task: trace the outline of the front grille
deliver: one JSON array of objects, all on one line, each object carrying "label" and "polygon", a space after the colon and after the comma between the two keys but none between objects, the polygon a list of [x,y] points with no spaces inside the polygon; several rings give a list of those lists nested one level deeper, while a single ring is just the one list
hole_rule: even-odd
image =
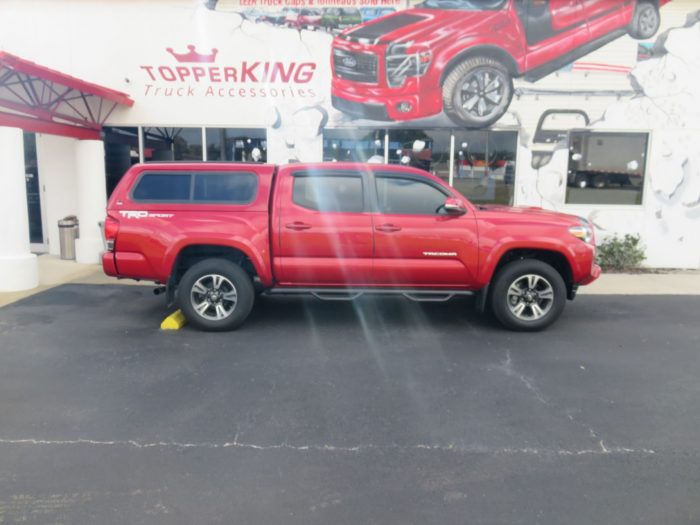
[{"label": "front grille", "polygon": [[333,62],[335,75],[340,78],[353,81],[365,83],[378,83],[378,62],[376,54],[364,53],[333,49]]}]

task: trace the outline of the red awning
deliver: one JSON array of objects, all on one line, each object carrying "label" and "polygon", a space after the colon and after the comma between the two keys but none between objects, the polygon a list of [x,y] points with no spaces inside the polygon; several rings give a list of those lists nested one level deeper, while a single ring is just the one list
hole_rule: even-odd
[{"label": "red awning", "polygon": [[117,105],[132,106],[134,102],[127,94],[79,79],[0,50],[0,126],[20,127],[24,130],[65,136],[83,139],[99,139],[102,126]]}]

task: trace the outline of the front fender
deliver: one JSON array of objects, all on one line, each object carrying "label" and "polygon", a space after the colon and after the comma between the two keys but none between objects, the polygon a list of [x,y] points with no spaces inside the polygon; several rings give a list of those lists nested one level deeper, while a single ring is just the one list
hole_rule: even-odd
[{"label": "front fender", "polygon": [[506,239],[494,245],[487,251],[482,253],[479,269],[478,282],[480,287],[485,287],[492,281],[496,269],[499,263],[506,254],[513,250],[523,250],[544,251],[553,252],[564,256],[571,270],[575,283],[577,272],[579,275],[583,272],[578,269],[580,265],[577,261],[577,255],[571,245],[567,243],[553,241],[550,239],[535,239],[527,241],[512,240]]}]

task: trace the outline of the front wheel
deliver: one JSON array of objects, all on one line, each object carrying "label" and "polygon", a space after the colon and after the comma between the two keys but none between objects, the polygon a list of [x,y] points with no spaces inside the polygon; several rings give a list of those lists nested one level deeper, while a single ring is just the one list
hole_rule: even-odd
[{"label": "front wheel", "polygon": [[469,58],[461,62],[448,74],[443,83],[442,90],[443,106],[446,113],[455,123],[473,128],[482,128],[490,126],[501,118],[508,109],[514,93],[512,78],[507,68],[500,62],[491,58],[478,56]]},{"label": "front wheel", "polygon": [[226,259],[212,258],[194,264],[183,276],[178,286],[178,305],[189,323],[204,331],[221,331],[232,330],[238,327],[245,321],[253,307],[255,293],[253,284],[250,277],[240,266]]},{"label": "front wheel", "polygon": [[509,263],[499,270],[494,280],[490,300],[493,313],[504,326],[515,331],[539,331],[553,324],[563,311],[567,296],[565,283],[558,271],[545,262],[533,259],[523,259]]},{"label": "front wheel", "polygon": [[647,0],[638,0],[628,32],[633,39],[644,40],[652,38],[658,32],[661,22],[661,18],[658,5],[654,2]]}]

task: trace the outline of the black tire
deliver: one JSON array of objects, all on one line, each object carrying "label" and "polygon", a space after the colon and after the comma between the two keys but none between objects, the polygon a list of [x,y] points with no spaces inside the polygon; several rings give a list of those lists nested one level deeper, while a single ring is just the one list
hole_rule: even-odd
[{"label": "black tire", "polygon": [[[232,330],[238,327],[245,321],[253,307],[255,296],[255,291],[251,278],[240,266],[226,259],[212,258],[197,263],[190,267],[183,276],[178,285],[177,298],[178,305],[188,322],[195,327],[205,331],[225,331]],[[213,287],[207,287],[208,276],[220,276],[229,282],[222,281],[219,290],[230,293],[229,284],[233,287],[235,294],[235,302],[222,299],[218,296],[213,296],[214,302],[204,313],[198,313],[193,302],[193,296],[204,299],[204,294],[196,294],[192,289],[200,279],[204,279],[204,287],[209,288],[209,292],[214,292]],[[220,319],[212,319],[217,315],[216,298],[225,310],[232,308],[229,314]],[[204,300],[199,304],[205,304]]]},{"label": "black tire", "polygon": [[[542,261],[534,259],[521,259],[507,264],[500,269],[494,279],[490,294],[490,303],[492,311],[501,324],[513,331],[537,331],[545,329],[557,320],[563,311],[567,298],[567,292],[565,283],[558,271],[548,264]],[[512,299],[508,291],[522,279],[527,280],[529,275],[534,275],[542,279],[550,286],[552,294],[551,305],[546,308],[542,317],[530,319],[525,319],[516,315],[513,310],[517,305],[510,303]]]},{"label": "black tire", "polygon": [[[506,112],[511,102],[514,91],[512,77],[506,66],[497,60],[487,57],[475,56],[464,60],[460,63],[448,74],[443,83],[442,88],[443,107],[445,112],[455,123],[471,128],[482,128],[490,126],[499,120]],[[498,79],[496,91],[487,92],[488,85],[484,86],[478,75],[482,73],[487,73],[493,80],[490,85]],[[485,114],[479,115],[480,105],[482,101],[486,106],[493,105]],[[499,97],[497,103],[491,98],[484,95],[497,93]],[[473,92],[462,89],[469,79]],[[466,107],[469,102],[476,99],[471,108]]]},{"label": "black tire", "polygon": [[657,3],[649,0],[638,0],[635,9],[632,20],[627,31],[631,37],[638,40],[646,40],[655,36],[659,29],[661,24],[661,20],[660,11]]}]

